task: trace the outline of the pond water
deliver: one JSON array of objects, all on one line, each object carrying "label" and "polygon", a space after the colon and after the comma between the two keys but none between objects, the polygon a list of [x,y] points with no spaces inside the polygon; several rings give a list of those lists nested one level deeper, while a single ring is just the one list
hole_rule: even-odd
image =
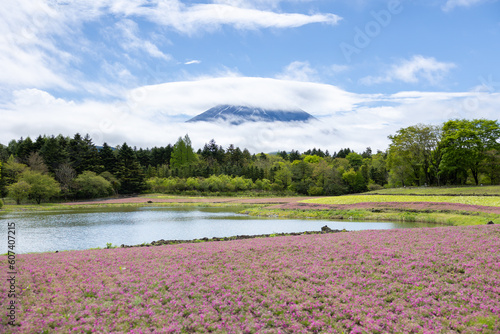
[{"label": "pond water", "polygon": [[[325,224],[334,229],[358,230],[408,228],[437,226],[432,224],[392,222],[366,222],[301,219],[284,219],[252,217],[237,213],[242,208],[186,207],[123,207],[119,208],[99,208],[53,211],[4,213],[0,215],[0,236],[7,236],[7,222],[16,222],[16,253],[21,253],[87,249],[99,247],[104,248],[108,242],[118,246],[122,244],[135,245],[163,239],[168,240],[188,240],[206,237],[226,237],[238,235],[248,235],[292,232],[319,231]],[[0,253],[7,253],[7,237],[2,237],[3,241],[0,246]]]}]

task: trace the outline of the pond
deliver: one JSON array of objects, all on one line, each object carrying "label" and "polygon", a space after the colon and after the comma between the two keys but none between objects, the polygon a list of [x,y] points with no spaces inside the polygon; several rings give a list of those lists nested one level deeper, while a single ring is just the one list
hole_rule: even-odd
[{"label": "pond", "polygon": [[[248,235],[313,231],[318,231],[326,224],[332,229],[358,230],[408,228],[437,226],[432,224],[392,222],[366,222],[301,219],[283,219],[252,217],[237,213],[242,208],[186,207],[143,207],[97,208],[54,211],[5,213],[0,214],[0,235],[7,236],[7,223],[16,222],[16,253],[21,253],[87,249],[99,247],[104,248],[109,243],[118,246],[122,244],[135,245],[163,239],[168,240],[188,240],[206,237],[226,237],[238,235]],[[0,246],[0,253],[7,253],[6,237]]]}]

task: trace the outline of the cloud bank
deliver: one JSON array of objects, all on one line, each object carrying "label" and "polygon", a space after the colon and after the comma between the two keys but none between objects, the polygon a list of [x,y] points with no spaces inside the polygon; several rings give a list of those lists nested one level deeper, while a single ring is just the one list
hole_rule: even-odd
[{"label": "cloud bank", "polygon": [[[151,147],[175,143],[178,137],[189,134],[196,148],[200,148],[212,138],[225,147],[231,144],[250,149],[253,153],[297,149],[303,151],[314,147],[327,149],[331,152],[347,147],[360,151],[369,146],[375,149],[386,150],[388,143],[387,136],[401,128],[419,123],[438,124],[451,118],[483,118],[496,119],[500,100],[500,93],[479,90],[468,92],[402,92],[395,94],[354,94],[331,85],[297,81],[250,77],[221,77],[141,87],[130,91],[121,99],[110,102],[88,101],[78,102],[57,98],[47,92],[37,89],[25,89],[14,92],[12,102],[0,106],[3,120],[0,124],[0,143],[7,144],[10,139],[18,139],[19,135],[35,137],[40,134],[72,136],[76,133],[89,133],[97,144],[107,143],[114,146],[124,142],[137,147]],[[252,105],[267,108],[302,109],[317,117],[318,121],[307,123],[248,123],[238,126],[221,123],[185,123],[186,120],[218,104]]]}]

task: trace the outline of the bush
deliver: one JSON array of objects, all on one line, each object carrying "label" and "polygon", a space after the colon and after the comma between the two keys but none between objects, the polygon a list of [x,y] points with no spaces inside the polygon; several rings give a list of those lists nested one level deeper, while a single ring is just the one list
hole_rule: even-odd
[{"label": "bush", "polygon": [[95,198],[108,196],[114,193],[111,183],[101,176],[96,175],[96,173],[89,171],[85,171],[81,174],[75,178],[74,182],[77,192],[78,196],[84,198]]},{"label": "bush", "polygon": [[0,210],[2,208],[4,204],[2,199],[0,199]]},{"label": "bush", "polygon": [[374,191],[383,189],[384,187],[378,184],[374,183],[370,183],[368,186],[368,190],[370,191]]},{"label": "bush", "polygon": [[255,181],[255,185],[256,189],[260,190],[269,191],[271,188],[271,184],[270,180],[266,179],[261,179],[263,180],[257,180]]},{"label": "bush", "polygon": [[314,186],[310,186],[308,190],[308,194],[311,196],[319,196],[323,195],[323,187]]}]

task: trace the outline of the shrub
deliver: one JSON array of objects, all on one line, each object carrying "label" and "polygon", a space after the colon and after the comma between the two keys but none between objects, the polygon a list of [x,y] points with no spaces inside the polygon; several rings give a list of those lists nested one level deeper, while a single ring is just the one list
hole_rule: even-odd
[{"label": "shrub", "polygon": [[318,196],[323,195],[323,187],[314,186],[310,186],[308,190],[308,194],[311,196]]},{"label": "shrub", "polygon": [[368,183],[368,190],[370,191],[374,191],[383,189],[384,187],[378,184],[374,183],[370,183],[369,185]]},{"label": "shrub", "polygon": [[74,183],[77,190],[78,196],[84,198],[95,198],[108,196],[114,193],[113,188],[110,182],[105,179],[104,177],[96,175],[96,173],[89,171],[85,171],[81,174],[75,178]]}]

